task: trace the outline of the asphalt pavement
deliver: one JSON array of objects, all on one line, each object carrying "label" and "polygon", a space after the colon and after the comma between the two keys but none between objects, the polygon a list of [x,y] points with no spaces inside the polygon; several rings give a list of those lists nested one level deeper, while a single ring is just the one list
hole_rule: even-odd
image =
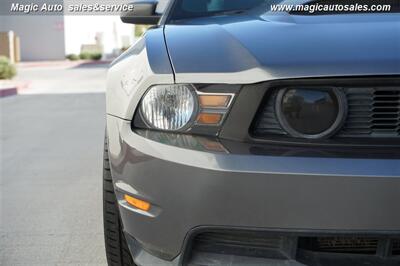
[{"label": "asphalt pavement", "polygon": [[102,207],[102,155],[105,124],[105,98],[104,94],[106,66],[96,66],[70,69],[60,68],[38,68],[21,70],[18,78],[31,81],[34,86],[31,90],[27,89],[24,95],[13,96],[0,99],[0,126],[1,130],[0,153],[0,265],[106,265],[103,236]]},{"label": "asphalt pavement", "polygon": [[18,70],[18,76],[16,77],[16,81],[26,83],[29,88],[21,91],[24,94],[44,94],[49,93],[53,94],[76,93],[85,93],[104,92],[105,90],[106,69],[108,64],[85,63],[74,66],[60,64],[52,66],[45,65],[42,67],[23,67]]}]

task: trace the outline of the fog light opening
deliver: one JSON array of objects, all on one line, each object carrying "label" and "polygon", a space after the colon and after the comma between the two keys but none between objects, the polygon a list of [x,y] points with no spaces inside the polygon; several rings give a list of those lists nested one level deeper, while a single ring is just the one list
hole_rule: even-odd
[{"label": "fog light opening", "polygon": [[288,88],[280,91],[277,97],[275,106],[278,120],[285,131],[294,137],[300,138],[315,139],[326,138],[331,136],[339,130],[344,122],[347,112],[346,97],[342,91],[336,88]]}]

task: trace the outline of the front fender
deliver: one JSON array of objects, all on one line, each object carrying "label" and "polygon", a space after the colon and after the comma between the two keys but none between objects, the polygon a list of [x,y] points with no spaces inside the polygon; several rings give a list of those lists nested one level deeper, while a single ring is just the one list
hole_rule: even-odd
[{"label": "front fender", "polygon": [[155,84],[174,84],[174,76],[166,48],[164,39],[163,28],[155,28],[151,29],[123,54],[112,63],[107,75],[106,106],[106,110],[107,114],[128,120],[132,119],[137,106],[144,92],[151,86]]}]

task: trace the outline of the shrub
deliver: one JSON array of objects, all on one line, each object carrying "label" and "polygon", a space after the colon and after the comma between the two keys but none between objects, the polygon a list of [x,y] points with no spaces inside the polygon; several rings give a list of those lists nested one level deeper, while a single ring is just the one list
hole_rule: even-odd
[{"label": "shrub", "polygon": [[91,55],[89,52],[83,52],[79,55],[80,59],[85,60],[86,60],[90,59]]},{"label": "shrub", "polygon": [[79,60],[79,56],[75,54],[68,54],[66,57],[68,60],[73,61]]},{"label": "shrub", "polygon": [[83,52],[79,55],[80,59],[85,60],[100,60],[102,58],[102,54],[97,52]]},{"label": "shrub", "polygon": [[102,58],[102,54],[100,53],[94,53],[90,54],[90,59],[98,61],[99,60]]},{"label": "shrub", "polygon": [[11,79],[17,74],[15,65],[11,64],[8,58],[3,56],[0,56],[0,79]]}]

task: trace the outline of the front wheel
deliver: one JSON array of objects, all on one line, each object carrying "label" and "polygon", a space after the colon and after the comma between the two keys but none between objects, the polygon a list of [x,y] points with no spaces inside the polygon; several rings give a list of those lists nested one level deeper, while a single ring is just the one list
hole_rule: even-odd
[{"label": "front wheel", "polygon": [[118,204],[113,186],[108,153],[108,143],[106,135],[104,145],[103,168],[103,210],[104,232],[106,254],[108,265],[117,266],[135,266],[135,265],[129,251],[123,231],[118,206]]}]

